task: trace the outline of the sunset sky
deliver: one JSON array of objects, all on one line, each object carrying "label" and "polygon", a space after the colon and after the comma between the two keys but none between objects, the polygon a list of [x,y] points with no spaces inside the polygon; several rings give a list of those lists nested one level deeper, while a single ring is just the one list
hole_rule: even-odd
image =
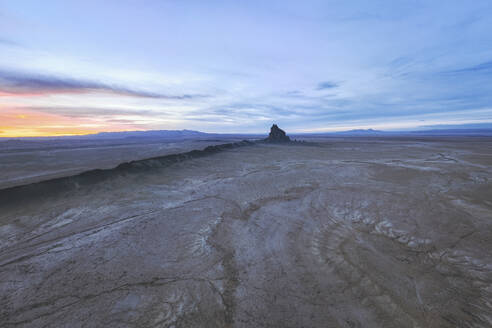
[{"label": "sunset sky", "polygon": [[423,126],[492,123],[492,0],[456,1],[382,1],[130,1],[42,1],[0,0],[0,137],[82,134],[107,131],[163,129],[190,129],[208,132],[264,132],[274,122],[291,132],[316,132],[368,128],[386,130],[419,128]]}]

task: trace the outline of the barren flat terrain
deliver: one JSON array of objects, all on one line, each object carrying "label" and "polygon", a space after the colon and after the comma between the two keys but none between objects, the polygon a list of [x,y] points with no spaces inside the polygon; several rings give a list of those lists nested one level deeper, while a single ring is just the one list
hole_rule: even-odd
[{"label": "barren flat terrain", "polygon": [[44,140],[39,141],[11,140],[0,140],[0,188],[6,188],[75,174],[92,169],[112,168],[121,163],[134,160],[183,152],[203,148],[209,145],[221,144],[227,142],[235,141],[235,139],[227,138],[215,139],[175,140],[127,140],[123,139],[107,140]]},{"label": "barren flat terrain", "polygon": [[0,193],[0,327],[379,327],[492,327],[492,139],[467,138],[389,139],[365,139],[347,138],[284,145],[266,144],[244,145],[164,165],[156,161],[139,163],[139,169],[119,173],[100,181],[64,180],[63,184],[28,187]]}]

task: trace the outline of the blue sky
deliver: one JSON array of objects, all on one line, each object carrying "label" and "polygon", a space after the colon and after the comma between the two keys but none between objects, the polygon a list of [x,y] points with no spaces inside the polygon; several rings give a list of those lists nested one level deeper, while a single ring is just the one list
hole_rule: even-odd
[{"label": "blue sky", "polygon": [[274,122],[291,132],[309,132],[343,130],[359,128],[392,129],[413,129],[421,126],[487,123],[492,121],[492,1],[133,1],[0,1],[0,135],[35,135],[81,133],[103,131],[147,129],[193,129],[210,132],[264,132]]}]

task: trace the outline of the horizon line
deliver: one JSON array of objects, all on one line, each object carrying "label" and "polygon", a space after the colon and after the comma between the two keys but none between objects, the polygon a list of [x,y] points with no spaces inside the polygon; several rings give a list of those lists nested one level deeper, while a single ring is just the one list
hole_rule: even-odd
[{"label": "horizon line", "polygon": [[[393,133],[410,133],[432,131],[461,130],[488,130],[492,131],[492,122],[484,122],[484,123],[453,125],[445,125],[423,126],[413,128],[399,129],[384,129],[386,130],[369,128],[340,129],[336,129],[321,131],[303,131],[289,132],[288,135],[314,135],[333,134],[353,132]],[[53,138],[74,137],[95,136],[103,134],[113,134],[156,132],[166,131],[167,132],[181,132],[185,131],[213,135],[249,135],[253,136],[258,135],[268,135],[269,131],[263,132],[206,132],[198,130],[184,129],[150,129],[148,130],[129,130],[105,131],[82,133],[65,133],[53,135],[16,135],[2,136],[0,132],[0,140],[22,138]],[[488,125],[485,127],[471,127],[468,125]]]}]

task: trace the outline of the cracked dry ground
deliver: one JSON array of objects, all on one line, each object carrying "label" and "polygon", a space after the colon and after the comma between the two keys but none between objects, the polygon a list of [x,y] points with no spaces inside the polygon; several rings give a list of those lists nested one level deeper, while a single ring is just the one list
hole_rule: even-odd
[{"label": "cracked dry ground", "polygon": [[452,141],[414,141],[406,140],[325,142],[317,146],[258,145],[240,148],[142,173],[124,176],[43,200],[32,199],[15,206],[2,205],[0,219],[0,327],[492,327],[492,142],[466,139]]}]

